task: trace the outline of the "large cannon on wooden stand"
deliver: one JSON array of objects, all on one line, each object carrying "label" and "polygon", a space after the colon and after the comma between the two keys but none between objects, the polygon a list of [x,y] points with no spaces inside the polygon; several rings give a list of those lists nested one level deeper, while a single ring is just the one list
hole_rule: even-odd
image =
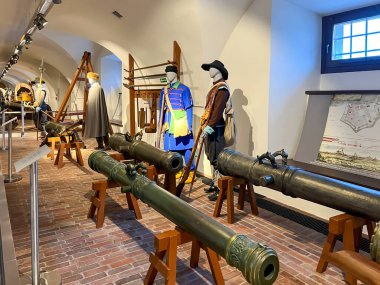
[{"label": "large cannon on wooden stand", "polygon": [[[374,221],[380,221],[380,192],[372,189],[309,172],[297,167],[287,165],[286,160],[287,156],[285,152],[277,152],[273,154],[267,153],[257,158],[250,157],[233,150],[225,149],[218,155],[217,168],[221,174],[230,176],[243,178],[257,186],[262,186],[281,192],[285,195],[303,199],[360,217],[368,218]],[[275,160],[275,157],[282,154],[283,158],[283,164],[279,166]]]},{"label": "large cannon on wooden stand", "polygon": [[228,264],[239,269],[250,283],[258,285],[263,284],[272,284],[277,277],[279,270],[279,263],[278,258],[274,250],[270,248],[254,242],[245,236],[238,234],[197,210],[184,201],[166,191],[142,175],[137,174],[141,169],[143,173],[145,164],[140,163],[136,166],[130,164],[126,165],[115,160],[103,151],[92,152],[87,162],[92,169],[103,174],[112,180],[120,184],[124,192],[131,192],[134,196],[150,206],[184,230],[192,235],[201,242],[221,256],[225,258]]}]

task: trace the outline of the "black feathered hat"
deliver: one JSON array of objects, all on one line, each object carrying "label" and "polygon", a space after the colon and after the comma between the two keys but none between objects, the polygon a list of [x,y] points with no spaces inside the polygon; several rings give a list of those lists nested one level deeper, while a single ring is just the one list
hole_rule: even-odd
[{"label": "black feathered hat", "polygon": [[177,74],[178,74],[178,71],[177,66],[173,65],[169,65],[167,66],[166,66],[165,70],[166,74],[168,72],[173,72]]},{"label": "black feathered hat", "polygon": [[202,69],[209,71],[211,67],[218,69],[221,73],[225,81],[226,80],[228,79],[228,72],[223,63],[218,60],[214,60],[212,63],[206,64],[202,64]]}]

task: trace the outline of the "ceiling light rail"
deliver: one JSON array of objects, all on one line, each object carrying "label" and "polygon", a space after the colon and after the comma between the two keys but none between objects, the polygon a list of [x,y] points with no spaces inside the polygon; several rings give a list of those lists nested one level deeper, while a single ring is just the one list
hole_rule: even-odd
[{"label": "ceiling light rail", "polygon": [[18,44],[15,45],[15,49],[8,62],[5,66],[3,70],[0,75],[0,80],[6,75],[9,70],[11,66],[17,63],[21,54],[23,48],[28,49],[28,47],[32,42],[32,37],[31,37],[36,30],[42,30],[46,26],[48,22],[45,18],[49,11],[50,11],[54,4],[59,4],[63,1],[59,0],[42,0],[38,6],[28,26],[27,27],[26,31],[22,36]]}]

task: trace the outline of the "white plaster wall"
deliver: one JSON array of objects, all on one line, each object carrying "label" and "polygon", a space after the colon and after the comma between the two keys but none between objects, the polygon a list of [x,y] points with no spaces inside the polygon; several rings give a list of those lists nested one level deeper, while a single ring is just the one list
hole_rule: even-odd
[{"label": "white plaster wall", "polygon": [[319,88],[320,68],[321,17],[286,0],[273,0],[271,39],[271,50],[269,104],[269,143],[268,150],[272,152],[283,148],[288,151],[290,159],[294,156],[302,130],[307,103],[307,97],[304,90],[315,90]]},{"label": "white plaster wall", "polygon": [[236,149],[245,154],[250,155],[267,151],[268,143],[268,105],[270,73],[271,31],[271,1],[263,0],[255,0],[248,9],[234,30],[225,46],[221,55],[221,59],[226,65],[229,71],[230,75],[228,82],[231,90],[233,105],[235,111],[238,135],[236,145]]},{"label": "white plaster wall", "polygon": [[379,82],[380,75],[380,71],[363,71],[361,72],[350,72],[342,73],[322,74],[320,81],[320,90],[380,90],[380,80]]},{"label": "white plaster wall", "polygon": [[[318,89],[320,82],[320,58],[321,18],[317,15],[291,3],[286,0],[273,0],[272,5],[270,42],[270,85],[267,94],[269,103],[268,108],[268,150],[272,152],[283,148],[289,152],[289,157],[293,156],[296,150],[301,133],[306,109],[307,99],[304,91]],[[284,195],[280,192],[274,191],[267,188],[256,187],[255,191],[269,198],[316,216],[326,219],[338,213],[338,211],[301,199],[295,199]],[[259,154],[267,151],[263,149]]]},{"label": "white plaster wall", "polygon": [[[99,68],[100,76],[100,82],[105,94],[105,98],[107,106],[108,115],[110,120],[121,120],[121,112],[122,108],[121,97],[119,98],[119,93],[121,93],[122,77],[122,63],[117,57],[112,54],[108,55],[102,56],[100,60],[100,70]],[[114,131],[118,130],[117,126],[113,126]]]}]

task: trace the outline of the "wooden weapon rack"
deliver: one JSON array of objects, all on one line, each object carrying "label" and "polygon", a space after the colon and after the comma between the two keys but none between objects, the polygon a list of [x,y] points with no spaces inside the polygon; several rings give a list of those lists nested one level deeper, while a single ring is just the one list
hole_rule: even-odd
[{"label": "wooden weapon rack", "polygon": [[86,111],[86,106],[88,95],[88,89],[86,88],[87,82],[86,74],[89,72],[93,72],[93,68],[91,62],[91,53],[86,51],[85,51],[79,64],[69,86],[66,92],[62,102],[55,117],[54,121],[56,122],[63,121],[66,115],[67,110],[66,106],[75,85],[79,81],[85,81],[84,88],[84,93],[83,114],[83,121],[85,121]]},{"label": "wooden weapon rack", "polygon": [[131,135],[136,135],[136,98],[138,101],[139,98],[152,100],[151,113],[151,122],[145,130],[146,133],[155,133],[157,129],[157,102],[160,96],[161,88],[167,84],[135,84],[135,80],[144,79],[153,79],[162,77],[167,75],[164,73],[151,74],[149,75],[135,76],[135,72],[138,71],[150,69],[162,66],[171,65],[177,66],[178,72],[178,79],[180,79],[180,66],[181,48],[175,40],[173,43],[173,61],[168,60],[165,62],[153,65],[142,67],[135,67],[136,63],[132,55],[129,53],[129,70],[123,69],[128,73],[128,77],[124,77],[128,82],[128,84],[122,84],[129,89],[130,99],[129,97],[130,109],[130,131]]},{"label": "wooden weapon rack", "polygon": [[[95,72],[91,63],[91,54],[92,53],[85,51],[79,64],[69,86],[66,92],[62,102],[60,106],[54,119],[54,122],[61,122],[64,120],[67,113],[67,108],[66,106],[69,99],[76,83],[79,81],[85,82],[84,89],[83,112],[76,112],[77,115],[83,114],[83,122],[85,122],[86,116],[86,105],[88,98],[88,90],[87,86],[88,80],[86,76],[88,72]],[[109,124],[109,131],[112,136],[113,132],[110,122]],[[84,134],[85,125],[82,125],[82,134]]]}]

